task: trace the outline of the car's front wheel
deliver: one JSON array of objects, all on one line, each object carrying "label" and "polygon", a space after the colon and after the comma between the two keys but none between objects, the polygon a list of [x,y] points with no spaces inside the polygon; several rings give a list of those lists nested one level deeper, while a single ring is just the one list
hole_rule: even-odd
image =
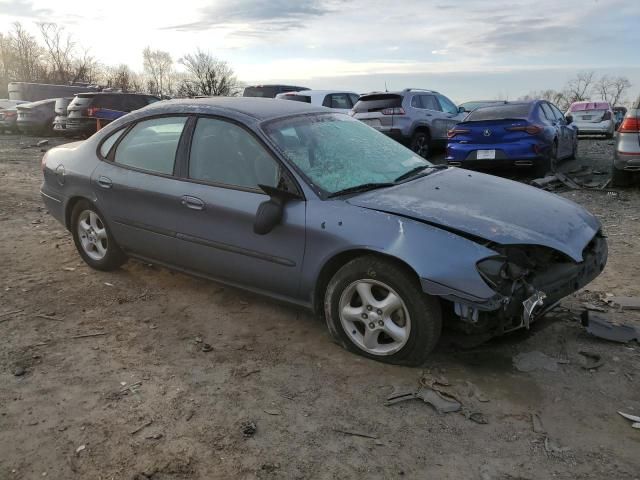
[{"label": "car's front wheel", "polygon": [[416,366],[422,364],[435,346],[440,336],[442,321],[442,315],[438,301],[422,291],[419,282],[404,268],[391,260],[374,256],[362,256],[351,261],[338,270],[329,283],[325,296],[324,309],[328,329],[335,340],[346,349],[369,358],[389,363]]},{"label": "car's front wheel", "polygon": [[85,200],[81,200],[74,206],[71,216],[72,233],[77,250],[85,262],[94,269],[106,271],[114,270],[121,266],[126,260],[126,256],[118,246],[110,233],[102,215],[95,206]]}]

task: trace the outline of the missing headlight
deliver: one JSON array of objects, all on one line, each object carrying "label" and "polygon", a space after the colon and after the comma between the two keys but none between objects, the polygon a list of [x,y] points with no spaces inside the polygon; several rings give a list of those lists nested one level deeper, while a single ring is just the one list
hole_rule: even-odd
[{"label": "missing headlight", "polygon": [[522,278],[528,274],[529,270],[520,266],[503,256],[496,256],[484,259],[477,263],[477,268],[479,273],[488,284],[497,291],[504,294],[508,294],[511,286],[513,282]]}]

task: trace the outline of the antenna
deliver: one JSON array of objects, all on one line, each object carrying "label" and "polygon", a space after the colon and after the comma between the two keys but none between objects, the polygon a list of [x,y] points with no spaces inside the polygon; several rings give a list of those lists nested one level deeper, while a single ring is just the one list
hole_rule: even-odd
[{"label": "antenna", "polygon": [[385,92],[387,92],[388,94],[387,82],[385,79]]}]

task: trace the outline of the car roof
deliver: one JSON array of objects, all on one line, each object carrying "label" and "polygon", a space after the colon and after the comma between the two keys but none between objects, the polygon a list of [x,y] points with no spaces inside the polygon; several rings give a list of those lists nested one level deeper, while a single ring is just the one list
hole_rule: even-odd
[{"label": "car roof", "polygon": [[332,110],[301,102],[283,101],[269,98],[251,97],[210,97],[197,99],[178,99],[156,102],[142,109],[146,112],[152,111],[166,113],[173,113],[177,111],[200,113],[214,113],[222,111],[233,112],[248,116],[260,121],[285,116],[313,113],[326,113]]},{"label": "car roof", "polygon": [[147,97],[160,98],[156,96],[148,94],[138,93],[134,93],[112,92],[84,92],[76,94],[76,96],[84,98],[98,96],[116,95],[119,96],[138,96]]},{"label": "car roof", "polygon": [[36,107],[47,104],[48,103],[55,103],[56,99],[58,98],[54,98],[50,99],[46,99],[28,103],[24,103],[17,105],[17,107],[22,108],[31,108]]},{"label": "car roof", "polygon": [[306,90],[290,92],[284,92],[277,95],[301,94],[300,95],[323,94],[345,93],[350,94],[354,94],[359,95],[355,92],[346,90],[313,90],[309,89],[311,90]]}]

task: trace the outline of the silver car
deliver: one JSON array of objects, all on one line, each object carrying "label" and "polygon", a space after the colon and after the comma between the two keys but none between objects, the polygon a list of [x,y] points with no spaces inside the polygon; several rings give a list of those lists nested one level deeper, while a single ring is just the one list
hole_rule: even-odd
[{"label": "silver car", "polygon": [[80,255],[90,267],[111,271],[131,256],[214,279],[304,306],[323,316],[334,339],[348,349],[368,357],[392,363],[414,365],[422,363],[438,341],[443,323],[455,324],[469,332],[497,335],[527,326],[563,298],[592,281],[606,265],[607,245],[598,220],[583,208],[557,195],[501,178],[431,164],[403,146],[346,115],[299,102],[243,97],[159,102],[119,118],[85,141],[49,149],[43,160],[42,197],[50,213],[70,230]]},{"label": "silver car", "polygon": [[573,117],[573,124],[578,127],[578,135],[603,135],[607,138],[612,138],[615,131],[615,117],[611,107],[608,102],[597,101],[599,102],[581,101],[583,102],[573,102],[565,115]]},{"label": "silver car", "polygon": [[633,108],[628,110],[618,130],[615,149],[612,173],[612,182],[613,186],[627,186],[637,179],[640,174],[640,141],[640,102]]},{"label": "silver car", "polygon": [[447,140],[447,132],[466,117],[464,109],[456,106],[450,99],[438,92],[430,90],[408,88],[398,92],[376,92],[361,96],[351,112],[354,117],[408,147],[423,158],[428,158],[433,144],[438,143],[444,145]]}]

